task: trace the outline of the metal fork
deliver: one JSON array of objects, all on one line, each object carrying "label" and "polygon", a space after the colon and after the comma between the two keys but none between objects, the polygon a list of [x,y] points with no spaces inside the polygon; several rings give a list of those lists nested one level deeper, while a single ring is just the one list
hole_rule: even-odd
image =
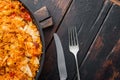
[{"label": "metal fork", "polygon": [[68,29],[69,43],[69,49],[72,54],[73,52],[73,54],[75,58],[77,70],[77,76],[78,80],[80,80],[80,76],[78,64],[77,54],[79,50],[78,36],[77,34],[76,27],[72,27]]}]

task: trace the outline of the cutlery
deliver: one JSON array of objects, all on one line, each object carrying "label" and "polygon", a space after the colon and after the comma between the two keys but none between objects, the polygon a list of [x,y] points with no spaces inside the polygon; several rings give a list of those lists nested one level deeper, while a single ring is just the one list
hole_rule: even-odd
[{"label": "cutlery", "polygon": [[80,76],[78,64],[77,54],[79,50],[78,36],[77,35],[76,27],[72,27],[68,29],[69,43],[69,52],[70,50],[71,54],[72,52],[75,57],[76,64],[77,70],[77,76],[78,80],[80,80]]},{"label": "cutlery", "polygon": [[64,54],[61,42],[57,34],[55,32],[54,34],[54,38],[57,52],[57,58],[58,68],[59,72],[60,80],[66,80],[67,78],[67,72],[66,67]]}]

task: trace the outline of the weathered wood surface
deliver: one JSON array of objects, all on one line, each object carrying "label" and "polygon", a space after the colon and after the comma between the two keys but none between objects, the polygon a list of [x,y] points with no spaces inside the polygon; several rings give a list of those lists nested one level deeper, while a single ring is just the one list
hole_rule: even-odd
[{"label": "weathered wood surface", "polygon": [[110,10],[110,11],[101,27],[101,29],[98,34],[95,40],[94,41],[93,45],[91,47],[88,52],[89,54],[89,55],[84,63],[81,67],[81,70],[82,80],[120,80],[120,66],[119,68],[120,64],[119,65],[120,57],[120,27],[120,7],[116,5],[113,5]]},{"label": "weathered wood surface", "polygon": [[[87,51],[91,45],[101,26],[109,10],[112,5],[112,3],[108,1],[105,2],[101,0],[102,1],[93,0],[92,2],[89,0],[76,0],[75,2],[74,0],[66,15],[60,26],[60,27],[57,32],[60,37],[61,41],[62,42],[65,53],[66,62],[67,66],[68,76],[68,80],[72,80],[76,79],[74,78],[76,74],[76,69],[75,65],[74,56],[69,52],[68,47],[68,37],[67,29],[71,26],[76,26],[78,31],[79,37],[80,46],[80,50],[78,54],[79,66],[80,68],[80,65],[82,62],[85,56]],[[55,47],[54,42],[54,40],[51,45],[49,47],[46,53],[46,58],[45,65],[43,70],[43,74],[42,75],[44,76],[48,74],[51,74],[48,79],[53,80],[59,80],[58,75],[57,65],[56,58],[56,53],[55,48],[53,50],[53,46]],[[49,64],[53,64],[51,66],[53,67],[49,68]],[[47,80],[46,76],[41,78]],[[81,74],[81,71],[80,72]]]},{"label": "weathered wood surface", "polygon": [[80,46],[80,50],[78,54],[78,59],[81,77],[81,80],[120,80],[120,70],[119,66],[120,66],[119,62],[120,58],[120,10],[120,6],[118,6],[118,4],[110,2],[113,1],[113,2],[117,0],[114,0],[86,0],[29,0],[29,3],[27,2],[28,0],[23,0],[31,11],[34,12],[44,6],[47,6],[48,9],[50,14],[54,21],[54,26],[44,29],[45,40],[47,48],[46,49],[45,64],[44,62],[43,70],[40,77],[40,80],[59,80],[59,75],[57,66],[56,51],[56,50],[53,38],[52,40],[53,34],[55,32],[57,32],[61,40],[65,54],[66,66],[67,66],[68,78],[67,80],[77,80],[76,77],[76,69],[74,57],[69,51],[68,46],[68,34],[67,29],[71,26],[75,26],[77,27],[78,35]]}]

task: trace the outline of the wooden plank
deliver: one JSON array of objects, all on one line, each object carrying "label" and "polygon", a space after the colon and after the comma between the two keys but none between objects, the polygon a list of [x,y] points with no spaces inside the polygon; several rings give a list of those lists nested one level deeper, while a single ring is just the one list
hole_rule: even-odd
[{"label": "wooden plank", "polygon": [[50,45],[50,48],[52,49],[48,49],[45,56],[45,63],[44,64],[42,73],[40,77],[40,80],[59,80],[59,75],[57,65],[56,53],[55,46],[54,42],[51,43],[54,45]]},{"label": "wooden plank", "polygon": [[[96,36],[103,23],[105,18],[106,18],[106,14],[107,15],[109,10],[112,5],[112,3],[108,1],[104,2],[105,1],[99,1],[95,0],[92,2],[89,0],[85,1],[85,0],[83,1],[77,1],[72,4],[71,8],[63,21],[63,22],[60,27],[57,33],[59,34],[63,42],[65,50],[67,50],[66,53],[69,57],[67,58],[68,62],[71,61],[71,57],[73,57],[72,55],[70,58],[70,51],[69,53],[68,47],[68,43],[65,42],[68,42],[68,38],[65,36],[68,36],[67,32],[67,28],[69,28],[71,26],[75,26],[77,27],[79,36],[78,35],[80,46],[80,50],[78,54],[78,58],[79,66],[81,65],[85,57],[88,50]],[[72,73],[75,68],[75,64],[74,67],[67,67],[69,68],[68,73]],[[72,61],[71,63],[67,64],[69,66],[73,65]],[[74,73],[68,76],[75,75]],[[80,6],[75,6],[78,4],[80,4]],[[70,80],[73,80],[74,76],[73,78]],[[79,3],[81,2],[81,4]]]},{"label": "wooden plank", "polygon": [[[108,1],[105,1],[105,2],[101,0],[102,1],[98,1],[96,0],[92,2],[88,0],[86,2],[85,0],[82,2],[81,0],[81,5],[79,6],[75,6],[79,3],[80,5],[80,1],[76,1],[71,8],[71,9],[68,13],[65,19],[64,19],[62,24],[61,25],[60,29],[58,31],[58,35],[59,33],[63,40],[66,35],[67,37],[67,28],[69,28],[71,26],[76,26],[78,31],[78,35],[80,46],[80,50],[78,54],[79,65],[80,63],[81,65],[84,58],[85,57],[88,50],[96,36],[98,32],[101,27],[102,23],[103,23],[105,18],[106,18],[106,14],[107,15],[109,10],[112,5],[112,3]],[[62,34],[61,32],[62,30]],[[86,9],[83,9],[84,8]]]},{"label": "wooden plank", "polygon": [[120,7],[116,5],[113,5],[105,21],[94,42],[89,51],[88,50],[89,55],[84,63],[81,67],[80,70],[81,70],[82,80],[120,80],[120,67],[117,66],[120,66],[119,62],[120,60],[120,14],[119,16],[120,12]]},{"label": "wooden plank", "polygon": [[[22,1],[28,8],[29,9],[34,13],[35,11],[40,9],[41,7],[46,6],[52,18],[53,18],[54,26],[46,29],[44,29],[45,41],[47,47],[48,45],[51,40],[53,36],[53,33],[57,31],[55,30],[57,30],[59,25],[65,14],[67,9],[68,9],[69,5],[71,4],[72,0],[29,0],[30,1],[26,0],[19,0]],[[35,4],[36,2],[37,1],[37,4]]]},{"label": "wooden plank", "polygon": [[[80,46],[80,50],[78,54],[79,65],[79,67],[82,62],[86,53],[94,39],[102,24],[112,4],[108,1],[104,2],[104,0],[93,0],[91,3],[91,0],[74,0],[66,15],[61,24],[59,29],[58,29],[57,33],[60,37],[63,47],[65,53],[65,57],[66,63],[68,74],[68,80],[75,80],[74,78],[76,74],[76,67],[74,57],[69,51],[68,44],[68,34],[67,29],[71,26],[76,26],[78,30]],[[45,64],[43,70],[43,72],[40,79],[45,80],[59,80],[58,77],[59,77],[58,72],[56,60],[56,54],[54,41],[52,41],[52,42],[48,48],[46,53],[46,57]],[[50,63],[52,66],[52,68],[49,68]],[[49,75],[49,79],[48,77]]]}]

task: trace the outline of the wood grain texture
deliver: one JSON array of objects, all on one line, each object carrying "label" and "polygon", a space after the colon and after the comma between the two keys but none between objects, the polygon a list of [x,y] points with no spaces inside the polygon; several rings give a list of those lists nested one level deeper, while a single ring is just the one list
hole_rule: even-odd
[{"label": "wood grain texture", "polygon": [[[84,58],[85,58],[86,54],[90,47],[98,32],[101,27],[102,23],[103,25],[104,19],[105,19],[112,4],[110,3],[112,2],[107,1],[105,2],[101,0],[102,1],[93,0],[93,2],[92,2],[89,0],[78,0],[73,2],[71,8],[70,8],[68,13],[66,14],[65,18],[62,23],[58,31],[57,32],[61,38],[64,45],[63,46],[66,52],[66,53],[69,57],[68,56],[67,61],[73,61],[70,59],[73,57],[70,53],[68,49],[68,40],[66,36],[68,36],[67,29],[71,27],[69,26],[76,26],[78,31],[78,35],[80,46],[80,50],[78,54],[78,58],[79,66],[79,68],[82,63]],[[68,73],[73,73],[73,72],[75,69],[75,64],[72,68],[68,67]],[[66,65],[70,66],[74,64],[72,62]],[[71,74],[74,75],[76,74]],[[79,3],[79,7],[78,5]],[[70,74],[69,76],[71,76]],[[72,78],[71,80],[73,80]]]},{"label": "wood grain texture", "polygon": [[[42,73],[40,77],[40,80],[59,80],[59,75],[57,65],[56,52],[56,50],[54,42],[50,43],[54,45],[50,45],[50,46],[47,51],[46,53],[44,66],[43,67]],[[52,49],[49,49],[50,48]]]},{"label": "wood grain texture", "polygon": [[120,20],[120,7],[116,5],[113,5],[103,24],[101,29],[98,34],[95,40],[94,41],[94,42],[89,51],[88,50],[89,55],[84,63],[81,67],[81,70],[82,80],[119,80],[120,78],[120,73],[119,75],[120,69],[118,66],[120,66],[119,62],[120,60],[120,53],[119,55],[120,51],[120,22],[119,24]]},{"label": "wood grain texture", "polygon": [[[111,2],[107,1],[105,2],[101,0],[102,1],[93,0],[91,3],[91,0],[75,0],[70,7],[58,30],[57,33],[60,37],[63,47],[65,54],[67,68],[68,74],[68,80],[76,80],[76,78],[74,78],[76,74],[76,67],[74,59],[74,56],[69,52],[68,43],[68,34],[67,29],[71,27],[72,26],[76,26],[78,31],[79,37],[80,46],[80,50],[78,54],[79,66],[80,68],[80,65],[85,56],[87,51],[91,45],[101,26],[104,21],[105,18],[108,13],[109,10],[112,5]],[[55,47],[54,43],[54,39],[47,50],[46,54],[46,58],[51,56],[48,55],[50,55],[56,57],[56,51],[50,46],[54,46]],[[48,63],[50,64],[55,63],[56,59],[54,57],[55,61],[51,61],[50,59],[45,61],[45,64],[42,75],[40,76],[44,76],[47,75],[46,69],[47,71],[48,67],[46,66],[49,66]],[[57,79],[52,78],[55,74],[56,73],[49,73],[51,74],[51,78],[50,78],[47,79],[54,80],[60,80],[56,78]],[[53,69],[50,69],[49,72],[54,71]],[[48,80],[44,78],[46,77],[42,77],[42,79]],[[55,70],[59,71],[56,68],[58,67],[56,66]],[[53,51],[52,53],[50,52],[51,50]],[[101,44],[102,46],[102,43]],[[80,72],[81,74],[81,71]]]}]

